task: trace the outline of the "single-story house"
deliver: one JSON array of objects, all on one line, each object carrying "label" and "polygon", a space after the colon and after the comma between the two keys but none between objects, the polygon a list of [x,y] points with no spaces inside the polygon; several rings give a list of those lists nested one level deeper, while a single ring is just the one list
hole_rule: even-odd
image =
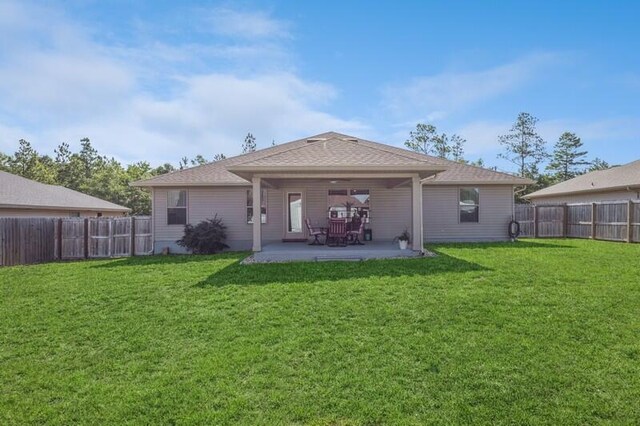
[{"label": "single-story house", "polygon": [[524,196],[524,198],[536,204],[590,203],[594,202],[613,201],[640,200],[640,160],[608,169],[590,172]]},{"label": "single-story house", "polygon": [[120,216],[126,214],[131,209],[60,186],[44,184],[0,170],[0,217],[89,217],[110,216]]},{"label": "single-story house", "polygon": [[227,227],[228,243],[232,249],[250,249],[260,252],[263,245],[272,242],[307,240],[306,218],[315,225],[326,225],[328,217],[345,215],[348,207],[362,216],[375,241],[391,241],[406,229],[411,233],[411,248],[422,251],[424,241],[495,241],[508,239],[508,225],[513,216],[515,186],[530,184],[530,180],[503,173],[425,155],[411,151],[334,132],[328,132],[230,158],[132,183],[136,186],[150,188],[152,192],[152,224],[156,253],[168,247],[171,251],[180,252],[176,242],[183,234],[184,224],[194,224],[218,214]]}]

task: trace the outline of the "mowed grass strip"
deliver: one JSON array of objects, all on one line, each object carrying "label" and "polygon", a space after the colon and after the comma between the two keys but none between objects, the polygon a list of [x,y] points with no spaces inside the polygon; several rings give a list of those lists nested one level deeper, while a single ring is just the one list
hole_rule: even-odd
[{"label": "mowed grass strip", "polygon": [[238,265],[246,253],[200,256],[146,257],[112,260],[60,263],[0,269],[0,423],[165,424],[343,424],[506,423],[553,424],[640,423],[640,245],[574,240],[532,240],[515,243],[428,246],[439,254],[434,258],[384,261]]}]

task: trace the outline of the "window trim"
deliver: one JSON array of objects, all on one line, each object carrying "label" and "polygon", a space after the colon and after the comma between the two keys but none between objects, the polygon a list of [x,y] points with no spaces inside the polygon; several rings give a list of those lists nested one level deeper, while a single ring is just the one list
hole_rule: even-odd
[{"label": "window trim", "polygon": [[[268,223],[269,214],[267,188],[261,188],[261,202],[264,202],[265,208],[265,218],[262,222],[262,215],[261,211],[262,205],[260,208],[261,224],[264,225]],[[248,205],[249,195],[249,191],[253,192],[253,188],[248,188],[245,192],[245,208],[246,224],[253,225],[253,217],[255,214],[252,215],[252,220],[249,220],[248,208],[254,209],[253,202],[253,193],[251,198],[252,202],[251,206]]]},{"label": "window trim", "polygon": [[[457,188],[458,196],[457,206],[458,210],[458,224],[479,224],[481,223],[480,194],[480,186],[460,186]],[[461,214],[462,211],[460,201],[461,203],[462,190],[467,189],[477,190],[478,198],[477,204],[472,205],[477,208],[477,221],[462,221]]]},{"label": "window trim", "polygon": [[[166,222],[167,226],[184,226],[189,223],[189,212],[188,208],[189,204],[189,192],[187,189],[180,188],[176,189],[167,189],[166,196]],[[185,207],[169,207],[169,193],[172,191],[185,191]],[[176,223],[170,224],[169,221],[169,209],[185,209],[185,224],[174,224]]]}]

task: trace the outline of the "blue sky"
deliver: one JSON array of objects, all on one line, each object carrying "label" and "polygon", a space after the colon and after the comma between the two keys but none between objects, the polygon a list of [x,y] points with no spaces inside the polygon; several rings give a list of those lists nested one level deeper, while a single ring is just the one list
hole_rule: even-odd
[{"label": "blue sky", "polygon": [[236,154],[247,131],[256,135],[260,147],[329,130],[335,130],[400,146],[417,122],[429,122],[448,134],[459,133],[467,139],[467,156],[509,170],[509,164],[495,158],[500,150],[496,137],[508,130],[519,112],[526,111],[540,118],[539,129],[551,148],[562,131],[574,131],[581,137],[591,155],[617,164],[640,158],[640,31],[636,22],[640,12],[639,2],[281,2],[70,1],[34,3],[6,0],[0,3],[0,151],[13,152],[19,138],[28,138],[40,151],[51,151],[62,140],[77,146],[80,138],[88,136],[101,151],[126,162],[146,160],[156,164],[198,154],[211,158],[215,153]]}]

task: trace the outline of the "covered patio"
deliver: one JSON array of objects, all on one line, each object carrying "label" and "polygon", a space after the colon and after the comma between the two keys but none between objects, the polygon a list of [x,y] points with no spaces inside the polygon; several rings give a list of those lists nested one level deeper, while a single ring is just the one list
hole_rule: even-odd
[{"label": "covered patio", "polygon": [[[356,214],[373,232],[375,241],[364,246],[334,249],[327,247],[289,248],[291,252],[301,250],[300,254],[291,253],[291,259],[321,259],[325,256],[347,258],[408,257],[390,242],[405,230],[409,233],[410,247],[417,257],[423,251],[423,181],[446,169],[445,165],[425,156],[416,156],[353,139],[332,137],[312,139],[294,150],[279,152],[257,160],[250,160],[229,166],[226,170],[252,183],[250,209],[260,206],[261,220],[252,221],[252,248],[258,260],[268,256],[282,256],[274,252],[283,250],[272,244],[278,236],[284,242],[307,241],[311,232],[303,225],[307,219],[316,226],[323,227],[329,218],[350,220]],[[271,194],[271,212],[268,211],[264,196],[267,191]],[[282,231],[274,230],[274,214],[278,223],[282,223]],[[272,254],[259,255],[263,250]]]},{"label": "covered patio", "polygon": [[405,250],[400,250],[397,243],[386,241],[373,241],[363,245],[359,245],[343,247],[333,247],[325,245],[310,245],[305,242],[279,242],[262,245],[262,250],[245,259],[245,263],[273,263],[297,261],[360,261],[374,259],[392,259],[415,258],[424,255],[432,255],[428,252],[423,253],[409,249]]}]

